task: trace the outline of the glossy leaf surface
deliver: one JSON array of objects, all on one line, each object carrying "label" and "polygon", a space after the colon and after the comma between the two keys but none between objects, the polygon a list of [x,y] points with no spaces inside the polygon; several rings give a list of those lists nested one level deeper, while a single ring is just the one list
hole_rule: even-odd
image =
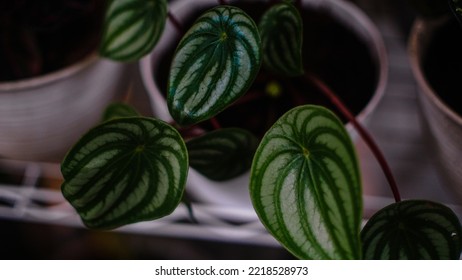
[{"label": "glossy leaf surface", "polygon": [[210,118],[221,111],[245,93],[255,78],[260,66],[260,39],[257,27],[251,18],[240,9],[229,6],[220,6],[210,10],[201,16],[184,36],[176,49],[169,77],[168,99],[168,107],[173,118],[181,125],[193,124]]},{"label": "glossy leaf surface", "polygon": [[377,212],[368,222],[361,233],[361,237],[363,244],[364,259],[459,259],[462,247],[461,239],[462,235],[461,226],[457,216],[447,207],[437,203],[428,201],[409,200],[393,204]]},{"label": "glossy leaf surface", "polygon": [[225,129],[220,129],[191,140],[186,143],[189,155],[190,165],[199,172],[205,176],[213,180],[221,181],[230,179],[242,174],[250,169],[254,154],[258,144],[258,139],[252,134],[246,130],[235,128],[227,128]]},{"label": "glossy leaf surface", "polygon": [[134,61],[139,59],[150,52],[154,47],[158,41],[163,31],[167,16],[167,0],[110,0],[106,12],[102,42],[100,48],[100,54],[105,57],[119,61]]},{"label": "glossy leaf surface", "polygon": [[122,103],[113,103],[108,106],[107,107],[103,113],[102,121],[107,121],[119,118],[128,117],[134,117],[139,116],[139,113],[132,107],[126,104]]},{"label": "glossy leaf surface", "polygon": [[302,53],[302,47],[303,33],[302,20],[299,12],[291,3],[283,2],[272,7],[264,14],[260,22],[259,27],[262,43],[262,54],[264,65],[271,71],[288,76],[297,76],[303,74]]},{"label": "glossy leaf surface", "polygon": [[186,146],[177,131],[167,124],[154,119],[137,117],[112,120],[104,123],[89,131],[72,149],[63,161],[61,168],[65,181],[62,186],[62,193],[77,211],[85,225],[90,228],[103,229],[109,229],[136,222],[155,219],[169,214],[176,208],[180,201],[183,193],[187,175],[188,165]]},{"label": "glossy leaf surface", "polygon": [[333,113],[322,107],[307,105],[294,108],[281,117],[267,133],[258,147],[252,167],[250,188],[253,205],[261,220],[270,233],[291,252],[298,258],[307,259],[359,259],[361,255],[359,235],[362,211],[361,183],[357,160],[353,145],[342,123]]}]

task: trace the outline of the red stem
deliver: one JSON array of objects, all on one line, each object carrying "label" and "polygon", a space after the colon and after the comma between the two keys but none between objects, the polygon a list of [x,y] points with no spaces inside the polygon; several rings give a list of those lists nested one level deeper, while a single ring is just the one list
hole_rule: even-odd
[{"label": "red stem", "polygon": [[221,129],[221,126],[219,122],[216,117],[213,117],[209,120],[211,124],[215,131],[216,130]]},{"label": "red stem", "polygon": [[351,112],[335,93],[321,80],[318,77],[311,73],[304,74],[309,81],[310,81],[320,89],[323,94],[330,99],[330,100],[337,108],[352,124],[368,146],[372,152],[375,156],[383,171],[387,179],[393,193],[394,198],[396,202],[400,202],[401,200],[400,194],[395,180],[390,168],[383,154],[378,146],[372,137],[364,127],[357,121],[355,117]]},{"label": "red stem", "polygon": [[168,10],[168,18],[171,22],[179,34],[184,34],[184,30],[183,26],[177,18],[172,14]]}]

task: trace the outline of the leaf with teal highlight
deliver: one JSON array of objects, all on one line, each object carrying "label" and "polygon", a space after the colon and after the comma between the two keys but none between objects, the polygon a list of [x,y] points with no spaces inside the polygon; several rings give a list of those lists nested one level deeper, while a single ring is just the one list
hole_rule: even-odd
[{"label": "leaf with teal highlight", "polygon": [[136,222],[156,219],[170,214],[180,202],[184,191],[188,168],[188,160],[186,146],[178,132],[169,125],[161,121],[149,118],[136,117],[117,119],[106,122],[92,129],[79,140],[62,162],[61,169],[65,181],[62,185],[62,192],[64,196],[76,210],[87,227],[98,229],[110,229]]},{"label": "leaf with teal highlight", "polygon": [[113,103],[108,106],[107,107],[103,113],[102,122],[107,121],[119,118],[130,117],[134,117],[139,116],[139,114],[134,108],[127,104],[123,103]]},{"label": "leaf with teal highlight", "polygon": [[298,76],[303,74],[302,51],[303,32],[302,19],[298,10],[290,2],[283,2],[272,7],[265,13],[261,19],[259,26],[262,44],[262,54],[264,66],[270,70],[279,74],[290,76]]},{"label": "leaf with teal highlight", "polygon": [[353,144],[341,121],[330,111],[322,107],[310,105],[304,105],[291,110],[281,117],[265,135],[256,152],[251,170],[250,192],[254,207],[260,219],[270,233],[286,248],[297,257],[303,259],[361,259],[361,252],[359,236],[362,211],[361,181],[357,159]]},{"label": "leaf with teal highlight", "polygon": [[363,253],[365,259],[459,259],[462,249],[462,232],[461,225],[459,220],[452,210],[445,206],[435,202],[418,200],[409,200],[390,205],[376,213],[367,223],[361,233],[361,237],[363,245]]},{"label": "leaf with teal highlight", "polygon": [[252,162],[255,151],[258,145],[258,139],[251,133],[245,130],[237,128],[225,128],[208,133],[200,137],[194,138],[186,143],[189,155],[190,165],[200,173],[213,180],[222,181],[234,178],[249,170]]},{"label": "leaf with teal highlight", "polygon": [[100,47],[100,54],[105,57],[119,61],[134,61],[141,58],[152,50],[158,41],[163,32],[165,26],[167,15],[167,0],[110,0],[107,5],[101,46]]},{"label": "leaf with teal highlight", "polygon": [[174,119],[181,125],[190,125],[210,118],[226,108],[230,104],[235,101],[245,93],[255,78],[260,68],[260,39],[257,27],[251,18],[239,8],[228,6],[219,6],[208,11],[201,16],[197,20],[181,40],[176,50],[172,64],[169,79],[168,94],[167,98],[169,110]]}]

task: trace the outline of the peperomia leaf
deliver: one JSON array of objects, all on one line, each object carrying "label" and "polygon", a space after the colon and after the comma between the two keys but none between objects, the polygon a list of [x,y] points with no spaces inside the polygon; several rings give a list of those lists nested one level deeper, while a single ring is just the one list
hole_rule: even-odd
[{"label": "peperomia leaf", "polygon": [[230,179],[242,174],[250,168],[255,151],[258,145],[258,139],[251,133],[245,130],[236,128],[226,128],[211,132],[200,137],[194,138],[186,143],[189,155],[190,165],[199,172],[205,176],[213,180],[221,181]]},{"label": "peperomia leaf", "polygon": [[151,51],[159,39],[163,31],[167,16],[167,0],[110,0],[107,6],[102,41],[100,48],[100,54],[105,57],[115,60],[122,61],[133,61],[139,59]]},{"label": "peperomia leaf", "polygon": [[134,108],[127,104],[121,103],[113,103],[108,106],[107,107],[103,113],[102,122],[107,121],[119,118],[126,117],[134,117],[139,116],[139,114]]},{"label": "peperomia leaf", "polygon": [[62,193],[77,211],[85,225],[90,228],[103,229],[109,229],[140,221],[156,219],[169,214],[175,209],[181,200],[186,180],[188,168],[188,162],[186,146],[178,132],[169,125],[159,120],[139,117],[118,119],[106,122],[92,129],[78,141],[65,158],[61,167],[62,174],[65,180],[62,186]]},{"label": "peperomia leaf", "polygon": [[260,66],[260,39],[257,27],[251,18],[239,8],[228,6],[219,6],[208,11],[199,18],[181,40],[176,50],[170,71],[167,101],[170,112],[174,119],[181,125],[190,125],[208,119],[221,111],[245,93],[255,78]]},{"label": "peperomia leaf", "polygon": [[462,231],[460,223],[456,215],[448,207],[434,202],[415,200],[409,200],[390,205],[376,213],[368,222],[361,233],[361,237],[363,244],[364,259],[459,259],[462,248]]},{"label": "peperomia leaf", "polygon": [[454,14],[458,20],[461,25],[462,23],[462,0],[448,0],[449,5]]},{"label": "peperomia leaf", "polygon": [[262,54],[264,65],[271,71],[288,76],[297,76],[303,74],[302,53],[302,43],[303,33],[302,20],[299,12],[291,3],[283,2],[272,7],[264,14],[260,22],[259,27],[262,44]]},{"label": "peperomia leaf", "polygon": [[361,255],[359,235],[362,212],[361,181],[355,150],[350,138],[342,123],[333,113],[322,107],[310,105],[304,105],[291,110],[281,117],[266,134],[256,152],[251,171],[250,191],[254,207],[261,220],[270,233],[294,255],[303,259],[359,259]]}]

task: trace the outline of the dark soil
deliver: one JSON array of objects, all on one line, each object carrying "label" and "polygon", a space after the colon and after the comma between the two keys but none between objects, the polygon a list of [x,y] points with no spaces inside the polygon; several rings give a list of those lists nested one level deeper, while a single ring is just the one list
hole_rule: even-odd
[{"label": "dark soil", "polygon": [[101,32],[105,1],[101,0],[46,0],[40,1],[16,0],[14,1],[4,1],[0,3],[0,66],[0,81],[12,81],[53,72],[76,62],[95,50],[98,44]]},{"label": "dark soil", "polygon": [[445,103],[462,117],[462,88],[460,80],[462,73],[462,60],[460,57],[460,50],[462,50],[462,28],[455,19],[440,28],[429,46],[428,50],[423,62],[424,72],[429,83],[442,100]]},{"label": "dark soil", "polygon": [[[357,36],[326,14],[305,10],[302,14],[304,28],[303,53],[305,69],[321,77],[341,98],[355,114],[359,113],[366,105],[374,92],[378,77],[378,73],[367,47]],[[253,101],[243,103],[239,101],[215,117],[223,127],[243,127],[261,136],[281,115],[297,105],[310,104],[324,105],[335,111],[328,100],[304,78],[289,78],[277,77],[262,68],[258,77],[249,91],[242,99],[253,99]],[[173,56],[174,46],[171,52],[163,57],[155,79],[161,88],[166,88],[170,62]],[[262,3],[254,3],[236,4],[254,18],[257,23],[266,7],[262,7]],[[267,85],[274,81],[282,87],[282,94],[278,97],[271,97],[265,93]],[[257,96],[263,95],[263,98],[251,98],[252,95]],[[191,26],[192,21],[185,26]]]}]

